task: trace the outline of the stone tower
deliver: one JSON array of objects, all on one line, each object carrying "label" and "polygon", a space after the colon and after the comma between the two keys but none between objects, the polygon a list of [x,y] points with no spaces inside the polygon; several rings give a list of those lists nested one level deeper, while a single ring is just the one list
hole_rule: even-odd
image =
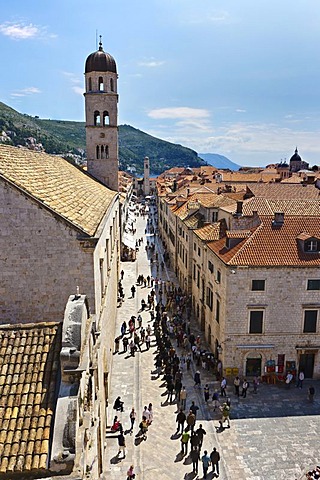
[{"label": "stone tower", "polygon": [[150,158],[146,157],[144,159],[144,195],[146,196],[150,195],[150,168],[149,159]]},{"label": "stone tower", "polygon": [[118,190],[118,115],[117,72],[116,63],[113,57],[104,51],[102,45],[100,36],[99,50],[88,56],[85,66],[85,93],[86,131],[87,166],[88,172],[112,190]]}]

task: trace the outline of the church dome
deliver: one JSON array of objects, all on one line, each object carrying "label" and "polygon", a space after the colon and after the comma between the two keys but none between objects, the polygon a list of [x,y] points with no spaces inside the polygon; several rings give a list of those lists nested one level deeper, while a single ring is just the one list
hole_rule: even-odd
[{"label": "church dome", "polygon": [[299,162],[303,161],[302,160],[299,154],[298,155],[298,150],[296,147],[294,155],[290,158],[290,162],[294,161]]},{"label": "church dome", "polygon": [[85,65],[85,73],[88,73],[96,71],[99,72],[108,72],[117,73],[116,63],[113,57],[108,53],[104,52],[101,41],[100,42],[98,51],[92,53],[87,57]]}]

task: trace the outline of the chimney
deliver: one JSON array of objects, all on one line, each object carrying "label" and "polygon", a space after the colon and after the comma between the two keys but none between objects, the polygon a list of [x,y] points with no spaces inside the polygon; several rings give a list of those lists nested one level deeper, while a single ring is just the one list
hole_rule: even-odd
[{"label": "chimney", "polygon": [[282,212],[275,212],[274,214],[274,218],[272,222],[273,226],[282,226],[284,223],[284,213]]},{"label": "chimney", "polygon": [[241,216],[243,212],[242,213],[243,202],[241,201],[237,201],[236,215],[239,216]]}]

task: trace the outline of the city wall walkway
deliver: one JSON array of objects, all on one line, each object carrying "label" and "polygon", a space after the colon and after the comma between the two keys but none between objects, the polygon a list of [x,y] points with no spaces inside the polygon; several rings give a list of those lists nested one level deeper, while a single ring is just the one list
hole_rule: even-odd
[{"label": "city wall walkway", "polygon": [[[201,455],[205,449],[210,453],[215,446],[220,453],[221,457],[219,478],[245,480],[276,480],[301,478],[301,468],[309,468],[320,462],[320,405],[317,395],[312,405],[307,400],[307,381],[302,390],[293,387],[289,391],[282,387],[270,385],[260,385],[257,396],[253,394],[250,388],[246,399],[234,397],[232,385],[228,385],[227,393],[231,400],[231,428],[221,432],[217,431],[220,412],[214,409],[212,402],[205,404],[202,389],[194,388],[193,373],[199,367],[203,385],[209,383],[211,397],[214,390],[219,390],[219,384],[210,372],[193,364],[190,371],[184,370],[182,383],[188,391],[187,409],[193,399],[198,406],[197,427],[201,423],[206,431]],[[137,480],[173,480],[202,478],[202,467],[199,461],[199,477],[192,472],[192,463],[189,456],[182,457],[180,453],[181,448],[180,437],[176,435],[176,404],[167,404],[163,377],[158,378],[154,371],[155,339],[153,335],[151,347],[147,352],[145,345],[132,357],[129,352],[123,354],[122,341],[120,345],[120,353],[114,355],[108,413],[108,426],[112,425],[113,417],[117,414],[123,425],[126,441],[126,457],[118,456],[117,434],[106,431],[106,447],[108,463],[106,479],[114,480],[127,479],[126,472],[130,465],[134,465]],[[119,309],[116,321],[116,334],[120,336],[120,327],[124,320],[128,323],[132,315],[137,316],[141,306],[141,300],[146,298],[151,289],[137,286],[136,281],[139,274],[156,276],[155,265],[151,267],[145,249],[147,238],[150,242],[155,237],[145,236],[146,218],[139,216],[136,222],[136,238],[144,237],[144,243],[140,248],[135,262],[123,262],[120,269],[125,271],[123,282],[125,301]],[[149,429],[146,442],[136,437],[144,406],[153,403],[154,419]],[[158,277],[176,282],[173,272],[166,267],[159,271]],[[129,414],[133,406],[136,410],[137,418],[133,434],[128,433],[130,426]],[[113,402],[119,395],[124,403],[124,413],[116,412],[112,408]],[[141,312],[144,328],[150,323],[150,314],[148,310]],[[192,322],[191,331],[201,336],[198,325]],[[136,297],[131,299],[131,285],[136,285]],[[320,398],[320,382],[313,383]],[[161,245],[155,239],[160,261]],[[210,469],[207,479],[215,478]]]}]

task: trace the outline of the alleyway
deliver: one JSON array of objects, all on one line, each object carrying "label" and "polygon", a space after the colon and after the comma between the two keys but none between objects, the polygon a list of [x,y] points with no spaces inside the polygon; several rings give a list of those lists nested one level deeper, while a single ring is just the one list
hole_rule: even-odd
[{"label": "alleyway", "polygon": [[[222,456],[220,464],[220,478],[224,480],[235,478],[242,480],[258,479],[265,480],[293,479],[298,478],[302,465],[307,468],[320,461],[320,444],[319,437],[320,425],[318,400],[312,405],[306,402],[306,386],[303,391],[293,387],[289,393],[275,386],[261,385],[258,395],[249,394],[246,400],[238,400],[233,394],[233,388],[228,385],[228,394],[231,398],[231,428],[219,433],[215,432],[220,416],[219,412],[214,412],[212,402],[205,404],[202,390],[194,388],[193,374],[194,365],[188,373],[185,369],[182,384],[186,386],[188,394],[187,410],[193,399],[200,408],[197,417],[197,427],[201,423],[206,431],[201,455],[205,449],[210,453],[215,446]],[[127,471],[130,465],[134,465],[137,480],[179,480],[183,479],[190,480],[197,477],[192,472],[192,463],[189,456],[182,457],[179,453],[181,449],[180,437],[175,435],[177,406],[166,402],[165,388],[162,376],[158,379],[154,372],[155,339],[153,335],[151,347],[147,352],[145,345],[132,358],[129,353],[123,353],[122,342],[120,342],[120,353],[114,355],[108,416],[108,425],[112,424],[114,415],[118,414],[125,432],[130,428],[129,414],[133,406],[136,410],[137,418],[133,434],[126,433],[126,458],[117,455],[118,451],[117,435],[108,430],[106,436],[107,457],[109,461],[107,479],[125,480]],[[144,244],[139,250],[136,261],[121,263],[121,269],[125,272],[123,282],[126,300],[118,310],[116,331],[119,336],[122,321],[128,322],[132,315],[137,316],[141,306],[141,299],[146,299],[150,289],[136,285],[136,280],[139,274],[146,276],[152,273],[145,249],[146,239],[153,241],[154,236],[145,235],[146,218],[139,216],[135,224],[137,229],[136,238],[144,237]],[[153,403],[154,419],[145,442],[136,438],[144,406]],[[219,389],[219,383],[215,381],[211,373],[200,368],[203,384],[209,383],[211,397],[214,389]],[[124,403],[124,413],[119,413],[112,409],[113,402],[119,395]],[[176,281],[173,273],[165,267],[163,272],[159,271],[159,277]],[[144,328],[150,323],[150,314],[148,310],[141,312]],[[135,298],[131,298],[131,285],[137,286]],[[192,324],[192,330],[196,335],[200,334],[196,325]],[[157,239],[156,242],[160,260],[161,249]],[[210,466],[208,480],[214,478]],[[199,478],[202,478],[202,467],[199,463]],[[320,384],[315,390],[320,393]],[[293,415],[288,418],[281,415]]]}]

